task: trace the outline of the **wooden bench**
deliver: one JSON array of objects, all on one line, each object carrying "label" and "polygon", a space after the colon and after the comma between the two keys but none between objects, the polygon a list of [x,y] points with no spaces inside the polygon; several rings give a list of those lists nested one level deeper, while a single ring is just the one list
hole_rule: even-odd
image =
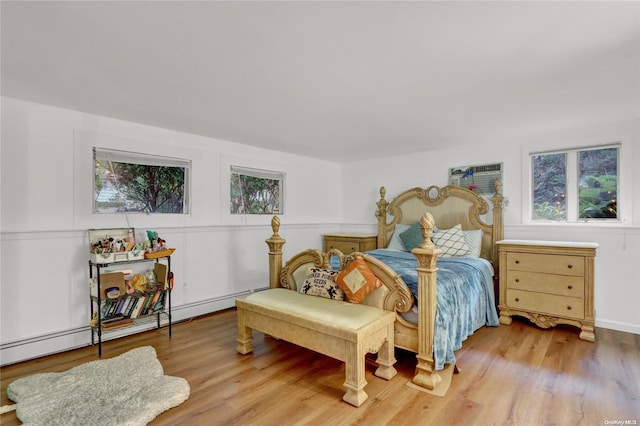
[{"label": "wooden bench", "polygon": [[252,352],[252,329],[295,344],[345,362],[346,376],[344,386],[348,389],[342,399],[358,408],[368,397],[364,390],[367,383],[365,379],[365,353],[378,353],[377,361],[378,367],[374,374],[379,377],[388,380],[396,375],[394,351],[394,327],[395,313],[370,306],[356,304],[303,294],[283,288],[271,288],[237,300],[236,305],[238,309],[238,338],[237,353],[244,354]]}]

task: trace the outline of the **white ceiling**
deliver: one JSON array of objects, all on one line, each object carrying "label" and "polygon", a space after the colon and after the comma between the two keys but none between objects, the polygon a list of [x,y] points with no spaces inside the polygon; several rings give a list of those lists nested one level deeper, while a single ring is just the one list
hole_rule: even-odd
[{"label": "white ceiling", "polygon": [[502,138],[640,117],[640,2],[363,2],[347,2],[95,1],[1,1],[1,95],[251,145],[339,161],[421,151],[445,145],[463,145],[494,136]]}]

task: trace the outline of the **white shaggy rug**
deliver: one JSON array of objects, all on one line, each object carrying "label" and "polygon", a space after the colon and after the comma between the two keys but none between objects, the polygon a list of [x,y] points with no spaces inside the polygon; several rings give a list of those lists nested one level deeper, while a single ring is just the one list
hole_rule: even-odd
[{"label": "white shaggy rug", "polygon": [[43,373],[30,376],[12,382],[7,389],[8,396],[15,404],[17,417],[26,425],[36,426],[43,425],[51,426],[94,425],[106,426],[125,425],[130,426],[145,425],[164,411],[179,405],[189,398],[190,390],[189,383],[183,378],[166,376],[152,346],[137,348],[113,358],[88,362],[61,373]]}]

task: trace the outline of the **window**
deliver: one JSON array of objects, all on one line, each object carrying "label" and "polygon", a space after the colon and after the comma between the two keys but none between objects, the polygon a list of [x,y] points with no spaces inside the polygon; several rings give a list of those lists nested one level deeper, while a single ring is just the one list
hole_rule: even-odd
[{"label": "window", "polygon": [[533,218],[535,220],[545,219],[558,220],[566,220],[566,163],[567,153],[551,153],[549,154],[537,154],[532,156],[533,184],[533,197],[534,201]]},{"label": "window", "polygon": [[94,148],[94,213],[114,213],[127,212],[188,214],[188,193],[191,162],[187,160],[100,148]]},{"label": "window", "polygon": [[277,172],[253,169],[235,166],[231,166],[230,187],[230,214],[283,214],[283,190],[285,174],[281,172]]},{"label": "window", "polygon": [[532,186],[532,220],[572,221],[587,220],[605,220],[618,219],[617,201],[618,195],[619,144],[601,147],[573,149],[561,151],[531,154]]}]

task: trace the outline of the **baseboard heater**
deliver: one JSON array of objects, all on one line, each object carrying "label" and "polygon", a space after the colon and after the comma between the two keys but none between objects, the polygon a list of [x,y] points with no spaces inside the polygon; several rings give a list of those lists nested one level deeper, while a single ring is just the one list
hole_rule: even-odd
[{"label": "baseboard heater", "polygon": [[[4,343],[0,344],[0,367],[74,349],[89,346],[91,338],[89,325]],[[176,324],[189,319],[227,309],[235,306],[235,299],[248,295],[255,291],[267,289],[264,287],[199,301],[172,307],[172,322]],[[146,323],[113,331],[103,334],[103,343],[118,338],[156,327],[156,321],[150,321]],[[168,319],[164,314],[161,318],[161,326],[168,325]]]}]

